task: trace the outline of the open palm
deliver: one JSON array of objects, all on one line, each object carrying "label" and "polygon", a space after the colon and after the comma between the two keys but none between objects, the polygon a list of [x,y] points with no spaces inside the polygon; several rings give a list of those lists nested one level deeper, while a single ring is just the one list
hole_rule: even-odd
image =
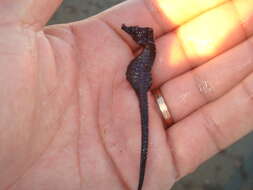
[{"label": "open palm", "polygon": [[[251,131],[253,127],[252,111],[253,81],[252,41],[249,37],[253,32],[251,25],[253,16],[252,2],[245,0],[238,0],[234,3],[219,0],[202,3],[195,0],[183,0],[179,4],[171,0],[161,1],[127,1],[123,4],[99,15],[83,21],[62,25],[43,27],[59,5],[61,0],[5,1],[0,2],[1,15],[0,36],[0,83],[1,87],[0,100],[1,105],[0,112],[0,189],[44,189],[49,190],[54,189],[111,189],[136,189],[138,180],[140,141],[140,123],[138,102],[134,92],[125,79],[126,67],[139,49],[120,29],[121,24],[148,26],[154,28],[158,53],[153,72],[154,88],[160,87],[175,121],[174,125],[166,131],[151,93],[149,94],[150,106],[150,143],[144,189],[168,189],[180,178],[193,170],[211,156],[234,142]],[[195,3],[194,10],[188,5]],[[183,9],[187,12],[179,14]],[[221,28],[216,28],[224,22]]]}]

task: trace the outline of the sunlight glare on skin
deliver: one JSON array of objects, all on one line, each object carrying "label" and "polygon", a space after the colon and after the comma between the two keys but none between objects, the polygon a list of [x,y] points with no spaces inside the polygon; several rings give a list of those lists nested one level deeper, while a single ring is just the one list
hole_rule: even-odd
[{"label": "sunlight glare on skin", "polygon": [[165,19],[175,25],[179,25],[189,20],[195,16],[200,14],[202,12],[206,11],[206,10],[214,7],[227,1],[225,0],[157,0],[155,1],[154,1],[160,12],[164,15]]},{"label": "sunlight glare on skin", "polygon": [[226,3],[226,4],[211,10],[198,17],[186,24],[179,28],[177,32],[178,36],[181,41],[187,56],[191,62],[200,63],[208,59],[231,47],[235,44],[241,41],[245,38],[244,32],[242,28],[236,11],[234,7],[231,3]]},{"label": "sunlight glare on skin", "polygon": [[168,53],[167,51],[166,56],[167,54],[166,59],[167,59],[166,62],[170,64],[171,67],[175,67],[179,65],[185,60],[185,55],[181,52],[183,52],[180,45],[179,44],[180,42],[176,39],[178,38],[173,38],[170,43],[170,48],[167,49]]}]

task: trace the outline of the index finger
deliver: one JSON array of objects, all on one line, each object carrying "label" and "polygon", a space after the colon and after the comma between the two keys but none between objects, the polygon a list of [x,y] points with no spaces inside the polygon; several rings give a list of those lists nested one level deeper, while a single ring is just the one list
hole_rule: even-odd
[{"label": "index finger", "polygon": [[129,43],[131,47],[136,47],[132,41],[121,31],[120,27],[123,23],[129,25],[135,25],[152,27],[155,32],[155,36],[158,37],[165,33],[169,32],[175,28],[179,26],[198,15],[206,11],[226,2],[226,0],[176,0],[130,0],[116,6],[101,14],[96,17],[102,20],[112,28],[118,34],[125,40]]}]

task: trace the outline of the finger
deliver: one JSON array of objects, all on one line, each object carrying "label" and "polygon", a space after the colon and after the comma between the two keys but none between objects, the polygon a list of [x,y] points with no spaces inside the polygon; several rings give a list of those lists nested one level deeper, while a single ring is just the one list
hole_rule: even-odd
[{"label": "finger", "polygon": [[132,46],[130,47],[136,47],[135,43],[119,28],[123,23],[128,25],[132,25],[147,26],[152,27],[155,31],[156,38],[157,37],[164,33],[169,31],[203,12],[207,10],[217,6],[225,2],[225,0],[208,0],[204,2],[200,0],[181,0],[177,1],[171,0],[130,0],[132,1],[127,1],[101,14],[96,17],[103,20],[120,35],[124,39]]},{"label": "finger", "polygon": [[249,39],[241,44],[221,55],[211,60],[205,64],[178,77],[169,81],[160,87],[162,93],[174,119],[176,121],[180,120],[199,108],[204,105],[218,98],[228,91],[253,71],[253,47]]},{"label": "finger", "polygon": [[233,0],[235,6],[238,13],[240,19],[245,30],[247,35],[250,36],[253,34],[253,30],[252,26],[253,20],[253,1],[251,0]]},{"label": "finger", "polygon": [[31,0],[17,1],[19,0],[11,1],[7,0],[3,0],[0,2],[1,22],[4,23],[16,23],[16,22],[26,26],[34,28],[36,30],[38,30],[47,23],[50,18],[55,11],[58,7],[61,4],[62,0]]},{"label": "finger", "polygon": [[[226,51],[246,39],[245,29],[242,26],[237,11],[232,2],[228,2],[209,11],[199,16],[178,28],[174,33],[170,33],[162,37],[157,40],[157,57],[155,61],[153,72],[154,79],[154,83],[156,87],[176,76],[200,65],[214,57]],[[251,24],[253,24],[253,19]]]},{"label": "finger", "polygon": [[221,53],[237,44],[246,39],[245,33],[243,28],[242,28],[240,19],[238,17],[237,11],[234,6],[232,2],[228,2],[223,5],[209,11],[186,24],[179,28],[177,32],[179,39],[182,43],[183,48],[188,59],[193,67],[198,65],[211,58]]},{"label": "finger", "polygon": [[169,144],[174,157],[178,172],[180,177],[184,176],[195,169],[203,162],[219,151],[227,147],[253,130],[253,119],[252,115],[253,111],[253,74],[252,74],[235,88],[218,100],[203,107],[180,122],[176,124],[167,131]]}]

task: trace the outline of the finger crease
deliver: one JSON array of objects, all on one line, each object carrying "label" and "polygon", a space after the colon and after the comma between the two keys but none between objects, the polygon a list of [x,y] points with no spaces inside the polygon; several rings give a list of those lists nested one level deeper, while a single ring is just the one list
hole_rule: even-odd
[{"label": "finger crease", "polygon": [[[147,2],[147,0],[142,0],[143,3],[145,7],[148,11],[150,15],[155,22],[159,27],[160,29],[161,27],[162,34],[161,32],[160,36],[155,37],[158,38],[161,36],[162,36],[168,32],[168,28],[167,30],[166,27],[164,27],[163,23],[159,20],[162,20],[156,17],[158,16],[155,16],[154,11],[152,10],[157,9],[152,2],[151,0],[150,3],[151,1],[150,6]],[[160,11],[156,11],[158,12],[159,15],[160,13]]]},{"label": "finger crease", "polygon": [[235,4],[234,0],[231,0],[231,3],[234,9],[234,11],[238,18],[239,23],[240,21],[240,26],[243,32],[245,40],[246,40],[248,36],[247,33],[245,26],[241,18],[240,14],[236,5]]},{"label": "finger crease", "polygon": [[181,38],[178,36],[176,32],[175,31],[175,35],[179,43],[179,46],[182,51],[183,56],[184,56],[187,63],[189,67],[189,70],[193,70],[195,67],[193,63],[189,60],[189,57],[188,57],[185,49]]},{"label": "finger crease", "polygon": [[[171,156],[172,162],[174,169],[175,173],[176,173],[175,175],[176,179],[180,179],[181,176],[182,178],[182,176],[180,172],[179,166],[176,158],[175,151],[174,153],[173,149],[174,151],[173,144],[170,137],[170,133],[168,131],[167,135],[168,133],[167,138],[167,142],[168,146]],[[171,127],[173,127],[172,125]]]},{"label": "finger crease", "polygon": [[245,80],[244,79],[241,83],[242,88],[246,95],[252,103],[253,106],[253,90],[249,87],[248,82],[247,84]]},{"label": "finger crease", "polygon": [[224,149],[219,142],[217,136],[214,134],[222,134],[221,130],[220,132],[220,127],[210,115],[203,109],[201,109],[200,112],[205,123],[203,126],[207,132],[208,135],[212,143],[215,147],[216,151],[219,152],[223,150]]}]

